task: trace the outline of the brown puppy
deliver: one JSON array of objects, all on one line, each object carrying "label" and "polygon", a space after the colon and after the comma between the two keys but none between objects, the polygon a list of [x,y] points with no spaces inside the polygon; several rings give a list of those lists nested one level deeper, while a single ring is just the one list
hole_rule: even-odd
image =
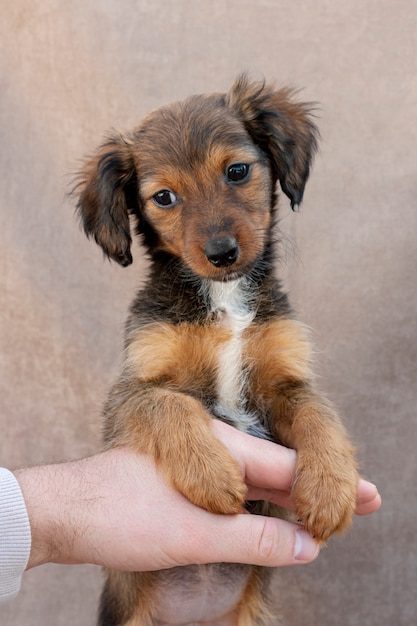
[{"label": "brown puppy", "polygon": [[[114,134],[86,165],[78,185],[78,208],[87,236],[92,235],[108,256],[123,266],[132,263],[130,216],[152,261],[149,281],[133,303],[127,324],[125,358],[120,378],[111,391],[105,410],[105,447],[126,446],[151,455],[173,485],[196,505],[217,513],[236,514],[245,507],[245,486],[236,462],[208,428],[212,417],[222,419],[242,430],[280,442],[297,450],[297,469],[293,495],[298,519],[320,542],[351,524],[358,480],[352,446],[333,408],[315,389],[310,364],[310,349],[303,326],[297,322],[274,274],[274,254],[277,180],[294,208],[301,202],[318,136],[309,105],[296,102],[290,90],[253,83],[243,76],[236,81],[228,94],[199,95],[155,111],[130,134]],[[102,597],[99,626],[183,624],[253,625],[267,623],[268,569],[220,564],[182,568],[156,573],[108,573]],[[272,505],[258,502],[247,507],[255,513],[279,514]]]}]

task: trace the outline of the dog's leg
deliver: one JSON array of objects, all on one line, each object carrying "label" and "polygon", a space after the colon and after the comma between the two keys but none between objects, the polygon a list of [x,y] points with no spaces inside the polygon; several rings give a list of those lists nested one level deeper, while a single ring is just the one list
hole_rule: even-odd
[{"label": "dog's leg", "polygon": [[98,626],[147,626],[153,626],[152,613],[154,608],[152,590],[154,579],[154,573],[143,573],[108,571],[106,575],[106,581],[100,599]]},{"label": "dog's leg", "polygon": [[271,432],[278,441],[297,450],[297,463],[293,494],[297,515],[301,523],[320,541],[325,541],[333,532],[341,532],[349,526],[355,507],[358,478],[353,448],[345,430],[330,403],[314,390],[310,368],[310,351],[303,327],[294,320],[282,319],[257,327],[248,338],[248,358],[252,366],[252,400],[267,416]]},{"label": "dog's leg", "polygon": [[271,576],[271,570],[260,567],[253,567],[245,590],[239,603],[237,610],[237,626],[265,626],[270,623],[272,616],[268,606],[268,593]]},{"label": "dog's leg", "polygon": [[197,506],[216,513],[233,514],[243,511],[246,489],[242,475],[238,465],[226,448],[212,433],[210,427],[211,418],[198,400],[185,394],[149,384],[133,381],[121,383],[113,389],[106,411],[107,423],[106,444],[109,448],[118,445],[125,445],[139,452],[151,455],[172,485]]},{"label": "dog's leg", "polygon": [[271,426],[277,437],[287,445],[297,450],[296,478],[293,487],[293,495],[297,515],[304,526],[320,541],[325,541],[332,533],[344,531],[350,524],[355,507],[358,478],[353,448],[343,427],[336,413],[327,401],[314,392],[304,381],[277,384],[276,397],[271,406]]}]

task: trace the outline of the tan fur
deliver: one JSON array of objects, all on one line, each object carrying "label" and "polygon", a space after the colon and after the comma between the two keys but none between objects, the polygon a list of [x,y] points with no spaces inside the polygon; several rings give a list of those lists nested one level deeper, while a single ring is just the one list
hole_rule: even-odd
[{"label": "tan fur", "polygon": [[253,392],[258,398],[270,394],[276,395],[276,382],[284,380],[301,380],[310,381],[312,377],[311,366],[312,356],[306,328],[299,322],[293,319],[281,318],[268,323],[253,325],[245,331],[245,338],[246,342],[245,351],[247,360],[252,372],[251,377]]},{"label": "tan fur", "polygon": [[251,626],[258,623],[269,623],[273,616],[268,605],[265,601],[264,595],[265,579],[268,575],[262,568],[254,567],[237,609],[237,619],[236,624],[239,626]]},{"label": "tan fur", "polygon": [[198,326],[186,323],[177,325],[157,323],[148,325],[138,330],[132,338],[126,352],[126,367],[132,375],[145,382],[168,381],[171,387],[185,391],[206,389],[217,365],[217,358],[218,352],[222,345],[230,339],[231,331],[226,328],[221,329],[210,326]]}]

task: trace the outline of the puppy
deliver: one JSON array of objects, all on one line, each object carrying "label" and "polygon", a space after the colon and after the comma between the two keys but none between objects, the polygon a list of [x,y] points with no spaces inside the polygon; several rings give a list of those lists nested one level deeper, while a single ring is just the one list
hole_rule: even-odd
[{"label": "puppy", "polygon": [[[92,236],[110,259],[125,267],[131,263],[131,221],[151,260],[150,278],[132,304],[126,327],[125,356],[120,377],[111,391],[105,409],[105,447],[124,446],[151,455],[172,485],[198,506],[218,514],[235,514],[244,510],[246,489],[236,461],[210,431],[210,420],[217,417],[242,430],[292,447],[298,451],[293,497],[298,521],[320,541],[348,527],[354,510],[358,478],[352,445],[331,404],[316,391],[310,364],[310,350],[304,327],[296,320],[286,296],[274,274],[277,181],[295,210],[301,202],[318,136],[309,105],[297,101],[290,89],[278,90],[240,76],[227,94],[198,95],[152,112],[139,127],[126,134],[114,133],[85,165],[77,187],[79,213],[87,236]],[[99,626],[146,626],[174,624],[259,625],[268,623],[268,569],[232,564],[184,567],[157,573],[130,573],[108,572],[100,607]],[[246,505],[253,512],[277,516],[276,507],[266,503]]]}]

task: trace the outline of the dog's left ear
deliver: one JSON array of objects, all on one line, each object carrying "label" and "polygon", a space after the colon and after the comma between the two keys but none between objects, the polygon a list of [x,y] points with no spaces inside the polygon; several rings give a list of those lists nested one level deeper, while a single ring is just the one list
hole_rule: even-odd
[{"label": "dog's left ear", "polygon": [[295,101],[293,91],[285,88],[277,91],[262,83],[252,82],[244,75],[239,77],[226,97],[226,103],[240,118],[252,139],[268,156],[274,181],[279,180],[282,190],[290,199],[292,209],[295,210],[302,201],[305,185],[309,176],[310,166],[317,147],[319,132],[312,120],[312,105]]},{"label": "dog's left ear", "polygon": [[107,256],[121,265],[126,266],[132,263],[129,214],[134,212],[138,217],[138,205],[137,176],[135,164],[133,159],[130,139],[122,134],[115,133],[103,144],[86,164],[79,176],[79,181],[72,194],[78,196],[77,208],[87,237],[93,236]]}]

